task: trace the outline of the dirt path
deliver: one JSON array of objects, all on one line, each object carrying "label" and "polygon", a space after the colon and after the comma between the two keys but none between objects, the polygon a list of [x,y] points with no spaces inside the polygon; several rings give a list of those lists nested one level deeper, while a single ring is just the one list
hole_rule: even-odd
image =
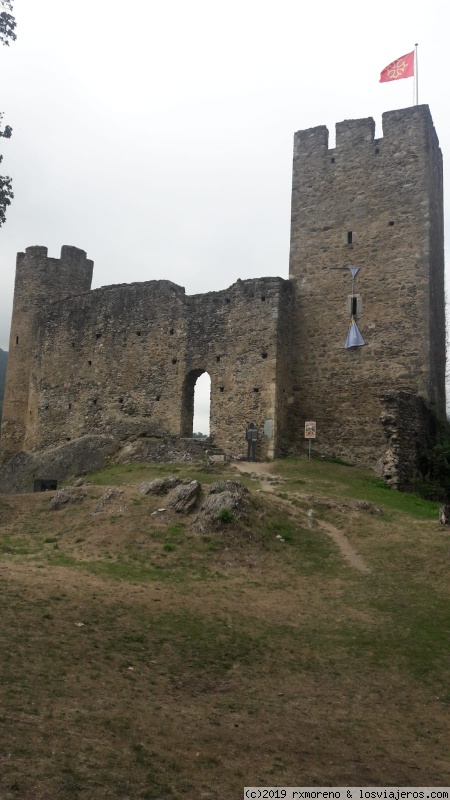
[{"label": "dirt path", "polygon": [[[314,519],[314,524],[336,544],[345,560],[354,568],[363,573],[368,573],[371,571],[362,558],[353,547],[343,532],[331,524],[323,520]],[[280,477],[265,463],[236,461],[232,464],[240,473],[253,473],[259,476],[261,480],[261,490],[265,492],[274,493],[274,484],[271,479]],[[295,515],[307,520],[309,525],[311,525],[311,517],[306,513],[301,511],[290,501],[286,499],[277,497],[276,500],[279,504],[289,508]]]}]

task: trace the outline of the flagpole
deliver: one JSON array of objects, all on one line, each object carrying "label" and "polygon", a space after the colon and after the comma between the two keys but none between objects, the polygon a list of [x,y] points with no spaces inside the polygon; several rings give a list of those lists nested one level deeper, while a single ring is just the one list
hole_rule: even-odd
[{"label": "flagpole", "polygon": [[418,43],[415,43],[415,69],[414,71],[415,75],[414,79],[415,87],[415,105],[418,105],[419,100],[418,99]]}]

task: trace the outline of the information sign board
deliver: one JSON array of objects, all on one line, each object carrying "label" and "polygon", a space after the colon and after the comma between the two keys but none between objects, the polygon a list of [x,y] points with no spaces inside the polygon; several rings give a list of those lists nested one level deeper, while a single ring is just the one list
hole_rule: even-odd
[{"label": "information sign board", "polygon": [[315,439],[316,437],[316,422],[314,421],[306,421],[305,424],[305,439]]}]

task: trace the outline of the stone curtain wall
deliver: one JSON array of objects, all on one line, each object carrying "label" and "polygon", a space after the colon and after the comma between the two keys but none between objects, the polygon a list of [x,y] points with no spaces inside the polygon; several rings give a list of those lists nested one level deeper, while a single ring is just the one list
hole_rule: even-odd
[{"label": "stone curtain wall", "polygon": [[85,252],[76,248],[66,246],[61,249],[61,259],[47,258],[47,247],[28,247],[25,253],[19,253],[17,259],[13,309],[2,421],[1,451],[6,454],[23,449],[26,433],[30,426],[29,403],[30,376],[33,362],[33,350],[35,342],[35,328],[37,316],[49,303],[88,291],[91,285],[93,262],[87,259]]},{"label": "stone curtain wall", "polygon": [[279,310],[290,284],[278,277],[238,282],[225,291],[187,297],[183,288],[167,281],[106,287],[51,305],[37,320],[25,449],[31,451],[40,450],[92,434],[108,436],[120,441],[142,437],[191,436],[193,393],[196,378],[205,371],[211,376],[211,433],[215,443],[230,455],[241,455],[247,450],[244,437],[246,424],[254,421],[262,435],[266,421],[271,420],[272,438],[262,438],[259,449],[260,456],[273,455],[275,448],[273,433],[276,428],[275,386],[277,369],[278,320],[284,316]]},{"label": "stone curtain wall", "polygon": [[[335,454],[354,463],[374,465],[386,449],[386,440],[379,420],[383,410],[383,395],[392,388],[420,396],[434,405],[438,414],[444,415],[445,336],[443,278],[442,158],[427,105],[383,114],[383,139],[374,139],[374,122],[371,118],[341,122],[336,127],[336,149],[328,150],[328,130],[323,126],[295,134],[292,210],[290,277],[295,284],[297,307],[294,332],[293,397],[290,426],[298,432],[297,449],[303,447],[303,422],[308,418],[318,420],[318,437],[314,447],[324,454]],[[351,272],[332,269],[347,266],[361,267],[354,286],[362,307],[357,323],[367,346],[344,350],[349,321],[348,298],[351,292]]]}]

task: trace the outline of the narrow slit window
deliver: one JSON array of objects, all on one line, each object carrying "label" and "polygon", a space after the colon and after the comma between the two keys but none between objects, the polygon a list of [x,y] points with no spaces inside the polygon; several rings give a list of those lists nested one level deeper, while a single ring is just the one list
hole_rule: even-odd
[{"label": "narrow slit window", "polygon": [[353,242],[353,233],[352,231],[348,231],[347,236],[347,244],[352,244]]},{"label": "narrow slit window", "polygon": [[19,336],[16,336],[16,345],[18,345],[19,341]]},{"label": "narrow slit window", "polygon": [[362,312],[362,296],[359,294],[355,295],[348,295],[347,300],[347,311],[348,315],[355,318],[361,316]]}]

